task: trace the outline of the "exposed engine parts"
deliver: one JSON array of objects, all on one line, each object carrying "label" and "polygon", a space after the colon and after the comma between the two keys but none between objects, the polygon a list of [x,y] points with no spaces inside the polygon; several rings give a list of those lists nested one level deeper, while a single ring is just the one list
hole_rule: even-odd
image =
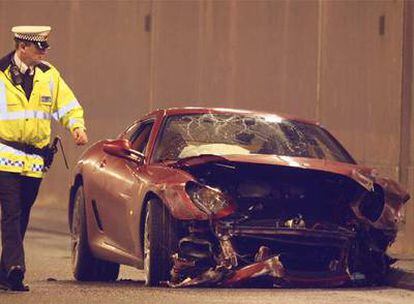
[{"label": "exposed engine parts", "polygon": [[[236,211],[227,216],[204,222],[192,222],[186,224],[184,236],[179,242],[179,250],[172,257],[173,265],[169,285],[173,287],[208,286],[218,286],[229,287],[249,283],[271,284],[271,286],[338,286],[346,284],[380,284],[393,261],[385,254],[386,248],[394,241],[395,231],[391,230],[385,231],[374,228],[371,222],[378,219],[384,206],[384,193],[380,186],[374,185],[370,191],[346,177],[314,171],[300,172],[291,169],[274,171],[266,168],[249,169],[249,175],[245,172],[246,168],[234,166],[219,166],[211,164],[190,169],[204,183],[223,193],[235,198]],[[221,174],[222,178],[217,178],[217,174]],[[239,180],[240,175],[245,177]]]},{"label": "exposed engine parts", "polygon": [[[305,228],[303,219],[295,218],[288,221],[287,227],[267,226],[263,223],[259,228],[246,224],[242,226],[219,222],[214,224],[219,236],[216,241],[212,242],[195,237],[184,237],[180,242],[179,251],[172,256],[173,264],[169,285],[173,287],[208,286],[221,286],[225,287],[236,286],[252,280],[263,279],[265,283],[275,286],[302,285],[329,286],[336,286],[354,282],[360,284],[375,284],[381,282],[375,281],[369,282],[363,273],[368,269],[375,272],[378,263],[387,268],[390,264],[386,255],[378,252],[375,260],[367,260],[362,263],[358,263],[359,255],[365,255],[364,250],[355,248],[363,240],[358,240],[356,233],[338,227],[335,231],[322,230],[320,225],[316,225],[311,229]],[[369,251],[373,249],[364,248]]]}]

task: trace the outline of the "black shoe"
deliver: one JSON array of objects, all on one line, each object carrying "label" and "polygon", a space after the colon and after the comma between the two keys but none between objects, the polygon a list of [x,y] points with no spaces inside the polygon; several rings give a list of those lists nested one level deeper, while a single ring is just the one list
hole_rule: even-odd
[{"label": "black shoe", "polygon": [[29,291],[29,286],[24,284],[23,281],[24,277],[24,273],[23,269],[19,266],[13,266],[9,271],[7,276],[7,280],[10,287],[10,290],[15,291]]},{"label": "black shoe", "polygon": [[16,285],[15,285],[10,288],[10,290],[15,291],[23,292],[27,292],[31,290],[30,289],[28,285],[23,283],[21,283]]}]

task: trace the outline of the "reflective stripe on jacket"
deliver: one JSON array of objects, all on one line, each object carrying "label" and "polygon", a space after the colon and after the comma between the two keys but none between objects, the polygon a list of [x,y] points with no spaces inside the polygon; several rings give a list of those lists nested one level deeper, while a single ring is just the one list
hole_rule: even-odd
[{"label": "reflective stripe on jacket", "polygon": [[[11,59],[14,53],[13,52],[0,60],[0,138],[10,141],[20,142],[32,145],[38,148],[43,148],[50,142],[51,130],[51,118],[58,120],[61,124],[72,132],[76,127],[85,128],[82,108],[71,90],[61,77],[58,71],[51,65],[47,63],[41,64],[35,68],[35,73],[33,81],[33,90],[28,101],[21,85],[14,85],[9,71]],[[16,172],[26,176],[43,177],[43,159],[37,155],[27,154],[0,143],[0,171]]]}]

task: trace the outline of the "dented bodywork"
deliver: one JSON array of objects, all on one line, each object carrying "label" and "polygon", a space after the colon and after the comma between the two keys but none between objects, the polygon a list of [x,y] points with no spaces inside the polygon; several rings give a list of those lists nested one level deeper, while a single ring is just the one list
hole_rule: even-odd
[{"label": "dented bodywork", "polygon": [[[387,256],[386,251],[395,238],[397,232],[401,207],[408,199],[408,194],[395,182],[377,176],[376,172],[356,165],[335,165],[326,161],[303,159],[280,160],[272,157],[249,161],[248,157],[222,157],[205,156],[178,163],[182,170],[186,170],[203,182],[228,193],[232,198],[238,198],[234,202],[237,206],[230,215],[217,219],[211,218],[202,234],[196,228],[189,239],[187,235],[180,243],[178,252],[174,257],[174,270],[170,286],[178,287],[202,285],[235,286],[254,281],[275,286],[340,286],[348,283],[369,284],[381,284],[393,260]],[[295,160],[295,166],[289,165]]]},{"label": "dented bodywork", "polygon": [[86,152],[77,166],[73,188],[83,179],[89,243],[93,254],[104,260],[140,267],[145,263],[145,221],[148,199],[156,198],[163,203],[174,225],[159,228],[172,231],[167,274],[163,278],[170,287],[215,286],[231,287],[243,285],[258,286],[339,286],[347,284],[381,284],[394,260],[387,255],[387,249],[395,240],[401,218],[402,208],[409,198],[408,194],[397,182],[379,175],[377,170],[358,165],[334,137],[316,123],[269,114],[219,109],[184,109],[156,110],[141,121],[152,121],[152,128],[143,142],[128,128],[117,140],[100,142]]}]

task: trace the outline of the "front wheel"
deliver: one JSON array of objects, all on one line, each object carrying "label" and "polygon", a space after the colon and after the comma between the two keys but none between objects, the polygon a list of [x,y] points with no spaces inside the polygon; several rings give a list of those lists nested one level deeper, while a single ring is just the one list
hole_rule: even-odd
[{"label": "front wheel", "polygon": [[75,279],[79,281],[114,281],[117,279],[119,272],[119,264],[95,258],[90,251],[87,234],[85,207],[85,203],[83,187],[79,186],[76,192],[72,216],[72,221],[70,225],[71,237],[71,241],[72,269]]},{"label": "front wheel", "polygon": [[170,278],[170,272],[172,267],[171,256],[173,253],[177,251],[177,223],[171,215],[165,205],[158,199],[152,199],[148,201],[145,216],[144,242],[144,270],[146,277],[146,286],[159,286],[162,281],[168,281]]}]

